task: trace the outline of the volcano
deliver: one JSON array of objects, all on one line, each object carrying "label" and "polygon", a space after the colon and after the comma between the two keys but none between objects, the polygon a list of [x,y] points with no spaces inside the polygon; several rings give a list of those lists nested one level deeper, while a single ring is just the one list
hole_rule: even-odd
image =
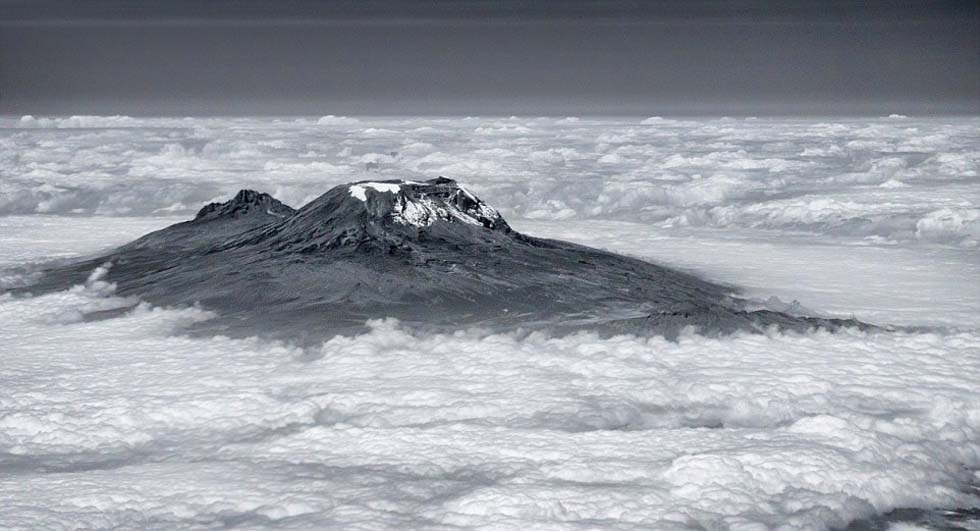
[{"label": "volcano", "polygon": [[809,317],[752,308],[729,288],[668,267],[565,242],[535,238],[514,231],[497,211],[451,179],[442,177],[426,181],[366,181],[337,186],[296,211],[269,195],[244,189],[228,202],[208,204],[193,219],[147,235],[105,255],[47,269],[32,291],[61,289],[82,282],[94,268],[110,263],[107,280],[116,284],[117,293],[165,306],[199,305],[218,314],[197,331],[230,335],[261,335],[303,341],[362,331],[367,320],[391,317],[424,331],[447,331],[473,326],[493,330],[547,330],[556,333],[587,329],[607,333],[656,334],[674,338],[687,326],[706,334],[723,334],[741,330],[759,331],[772,327],[800,331],[816,327],[867,326],[857,321]]}]

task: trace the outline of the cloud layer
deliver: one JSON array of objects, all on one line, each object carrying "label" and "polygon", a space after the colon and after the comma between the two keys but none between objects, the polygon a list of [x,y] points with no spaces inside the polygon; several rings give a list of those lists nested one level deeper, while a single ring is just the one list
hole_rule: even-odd
[{"label": "cloud layer", "polygon": [[[977,249],[978,129],[976,119],[766,120],[380,119],[327,116],[319,119],[286,120],[95,117],[0,119],[0,238],[0,288],[31,283],[38,261],[93,253],[186,217],[203,203],[254,186],[299,206],[333,184],[359,179],[453,176],[502,210],[520,231],[572,240],[671,264],[742,286],[763,305],[801,303],[821,311],[892,323],[940,326],[925,332],[739,335],[719,340],[687,335],[676,342],[631,337],[494,335],[468,329],[445,335],[412,335],[393,321],[372,322],[370,332],[305,349],[254,339],[188,337],[182,328],[212,316],[202,308],[157,308],[115,295],[110,264],[97,269],[83,286],[38,297],[0,296],[0,528],[381,528],[830,529],[900,507],[966,507],[980,504],[969,489],[980,483],[980,335]],[[915,529],[915,522],[896,522],[894,529]]]},{"label": "cloud layer", "polygon": [[532,118],[358,119],[330,115],[317,119],[139,119],[126,116],[0,119],[0,213],[142,215],[189,212],[210,200],[231,195],[242,186],[261,188],[298,207],[331,186],[354,179],[451,177],[463,181],[511,217],[551,220],[594,218],[656,223],[666,227],[688,226],[739,229],[792,230],[872,241],[934,244],[974,249],[980,244],[980,132],[975,118],[806,120],[792,119],[611,120]]},{"label": "cloud layer", "polygon": [[895,508],[963,505],[971,502],[956,486],[977,480],[967,471],[980,465],[979,335],[885,334],[742,335],[718,341],[691,335],[674,344],[660,339],[484,335],[474,332],[416,337],[387,321],[373,323],[371,332],[355,338],[336,338],[308,351],[254,340],[197,339],[173,335],[185,324],[209,317],[202,309],[167,310],[140,305],[118,317],[92,320],[93,313],[133,304],[113,296],[101,270],[83,287],[31,299],[0,299],[0,337],[5,349],[5,369],[0,379],[0,460],[9,472],[0,479],[0,522],[9,527],[210,527],[226,525],[309,527],[533,526],[542,524],[618,528],[824,529]]}]

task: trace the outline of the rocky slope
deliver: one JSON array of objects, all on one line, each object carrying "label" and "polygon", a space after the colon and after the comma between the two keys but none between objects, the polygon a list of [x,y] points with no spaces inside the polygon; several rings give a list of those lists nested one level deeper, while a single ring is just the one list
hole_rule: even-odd
[{"label": "rocky slope", "polygon": [[96,266],[111,262],[108,280],[117,284],[117,292],[162,305],[200,304],[220,314],[201,330],[235,335],[256,334],[309,341],[362,329],[366,319],[394,317],[420,329],[445,331],[473,325],[490,329],[547,329],[557,332],[585,329],[675,336],[688,325],[708,334],[779,327],[796,331],[814,327],[863,326],[859,322],[803,317],[765,310],[751,311],[727,288],[676,270],[569,243],[534,238],[513,231],[497,211],[450,179],[439,178],[423,182],[395,181],[359,182],[335,187],[297,211],[264,194],[244,190],[226,203],[206,205],[195,219],[149,234],[107,255],[66,266],[52,267],[32,290],[60,289],[82,280]]}]

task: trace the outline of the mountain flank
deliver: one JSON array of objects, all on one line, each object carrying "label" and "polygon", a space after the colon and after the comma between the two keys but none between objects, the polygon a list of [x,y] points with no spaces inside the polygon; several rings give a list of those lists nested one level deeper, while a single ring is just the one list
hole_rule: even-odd
[{"label": "mountain flank", "polygon": [[584,330],[612,333],[658,334],[673,338],[689,325],[710,336],[742,330],[761,331],[769,327],[799,331],[817,327],[868,326],[857,321],[806,317],[766,310],[752,310],[728,288],[671,268],[565,242],[536,238],[513,231],[498,211],[452,180],[442,177],[426,181],[364,181],[337,186],[296,211],[267,194],[244,189],[227,202],[207,205],[192,219],[147,235],[102,256],[46,269],[39,282],[28,289],[33,292],[62,289],[82,282],[94,268],[110,262],[107,280],[116,284],[119,296],[135,296],[157,305],[174,306],[199,304],[220,316],[201,325],[197,332],[268,336],[304,342],[365,330],[365,320],[392,317],[423,331],[449,331],[469,326],[492,330],[548,330],[554,333]]}]

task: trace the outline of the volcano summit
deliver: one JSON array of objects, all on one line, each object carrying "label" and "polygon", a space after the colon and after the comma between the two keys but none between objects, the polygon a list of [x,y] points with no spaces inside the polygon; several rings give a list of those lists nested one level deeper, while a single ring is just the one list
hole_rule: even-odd
[{"label": "volcano summit", "polygon": [[776,326],[794,331],[817,327],[863,326],[857,321],[796,316],[768,310],[753,310],[727,288],[682,272],[638,260],[564,242],[534,238],[513,231],[498,212],[452,180],[441,177],[427,181],[370,181],[338,186],[296,211],[266,194],[243,190],[228,202],[206,205],[195,218],[147,235],[108,254],[65,266],[49,267],[31,291],[60,289],[82,282],[94,268],[110,262],[107,280],[116,284],[119,296],[135,296],[158,305],[202,305],[220,316],[207,322],[205,331],[233,335],[256,334],[310,341],[360,330],[368,319],[396,317],[407,325],[427,330],[451,330],[474,325],[494,330],[521,329],[562,331],[593,329],[608,333],[624,332],[676,336],[684,327],[694,326],[708,335]]}]

